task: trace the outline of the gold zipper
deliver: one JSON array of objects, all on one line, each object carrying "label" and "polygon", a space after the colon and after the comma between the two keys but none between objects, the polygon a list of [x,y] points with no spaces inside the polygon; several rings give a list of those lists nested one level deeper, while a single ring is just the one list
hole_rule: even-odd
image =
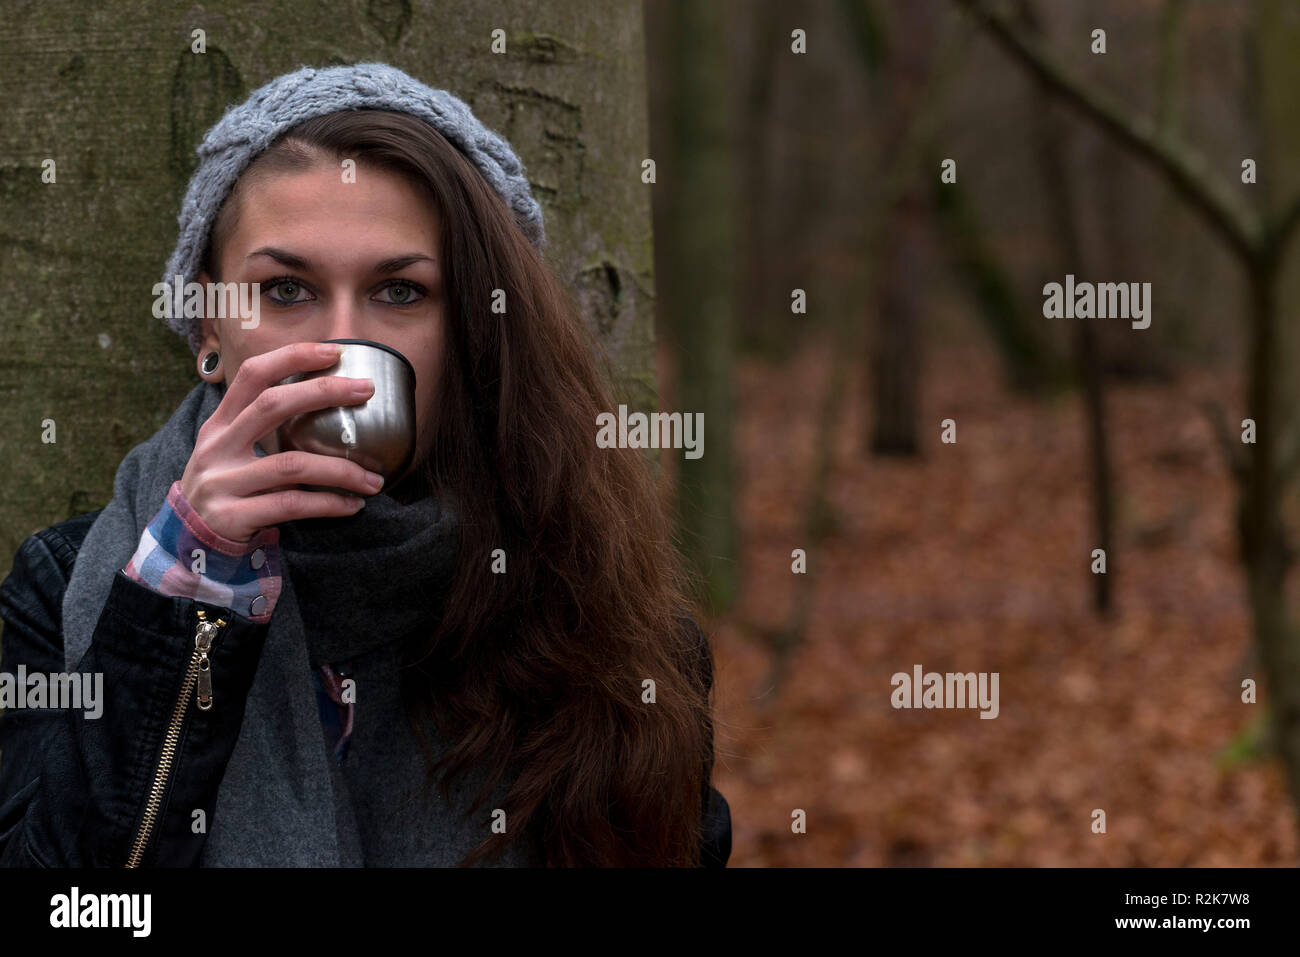
[{"label": "gold zipper", "polygon": [[182,687],[171,716],[144,815],[133,843],[126,867],[137,868],[149,841],[162,802],[187,708],[187,702],[192,688],[196,690],[196,705],[201,710],[210,710],[213,702],[209,653],[213,641],[221,628],[227,624],[225,619],[217,618],[215,622],[208,621],[205,610],[197,609],[198,622],[195,634],[195,647],[187,669]]}]

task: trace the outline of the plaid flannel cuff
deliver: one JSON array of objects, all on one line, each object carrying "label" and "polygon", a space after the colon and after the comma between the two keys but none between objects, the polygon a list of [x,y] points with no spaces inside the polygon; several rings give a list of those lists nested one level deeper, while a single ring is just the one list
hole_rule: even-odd
[{"label": "plaid flannel cuff", "polygon": [[208,526],[181,493],[179,480],[172,484],[165,503],[143,533],[136,552],[124,570],[128,576],[166,595],[191,598],[226,608],[259,624],[269,621],[281,589],[278,527],[263,528],[249,542],[238,542],[223,537]]}]

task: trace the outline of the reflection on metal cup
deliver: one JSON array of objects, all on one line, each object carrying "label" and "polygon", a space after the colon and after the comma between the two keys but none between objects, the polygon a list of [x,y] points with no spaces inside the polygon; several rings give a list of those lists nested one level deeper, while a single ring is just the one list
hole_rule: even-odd
[{"label": "reflection on metal cup", "polygon": [[[328,368],[293,374],[276,384],[285,384],[318,377],[337,376],[372,379],[375,389],[371,397],[362,403],[310,411],[290,418],[275,431],[273,438],[278,447],[267,452],[294,450],[343,457],[385,477],[385,488],[404,473],[411,461],[416,444],[415,373],[409,361],[396,350],[379,342],[357,339],[334,339],[325,341],[343,346],[338,362]],[[308,490],[338,491],[354,496],[353,490],[303,485]]]}]

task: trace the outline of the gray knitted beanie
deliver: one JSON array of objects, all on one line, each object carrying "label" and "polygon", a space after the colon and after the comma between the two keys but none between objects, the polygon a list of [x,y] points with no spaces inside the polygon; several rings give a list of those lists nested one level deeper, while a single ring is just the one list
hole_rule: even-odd
[{"label": "gray knitted beanie", "polygon": [[[425,120],[463,152],[512,211],[521,230],[540,252],[545,240],[541,208],[532,195],[522,163],[503,138],[485,127],[462,100],[444,91],[428,87],[398,69],[379,62],[315,69],[306,67],[276,78],[256,91],[242,104],[230,108],[206,135],[197,151],[200,161],[190,181],[178,219],[178,242],[165,267],[164,282],[170,286],[178,274],[186,284],[196,279],[216,215],[241,173],[278,135],[305,120],[342,110],[371,108],[405,112]],[[185,337],[196,357],[201,346],[201,320],[175,316],[167,320],[170,329]]]}]

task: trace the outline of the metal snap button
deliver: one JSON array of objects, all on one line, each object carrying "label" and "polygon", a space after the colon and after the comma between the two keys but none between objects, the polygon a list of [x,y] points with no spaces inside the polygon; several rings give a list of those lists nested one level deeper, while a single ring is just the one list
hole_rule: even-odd
[{"label": "metal snap button", "polygon": [[266,557],[263,548],[258,548],[251,554],[250,559],[251,567],[255,570],[260,569],[265,562]]},{"label": "metal snap button", "polygon": [[266,600],[264,596],[259,595],[250,602],[250,610],[251,616],[255,617],[262,614],[266,606]]}]

